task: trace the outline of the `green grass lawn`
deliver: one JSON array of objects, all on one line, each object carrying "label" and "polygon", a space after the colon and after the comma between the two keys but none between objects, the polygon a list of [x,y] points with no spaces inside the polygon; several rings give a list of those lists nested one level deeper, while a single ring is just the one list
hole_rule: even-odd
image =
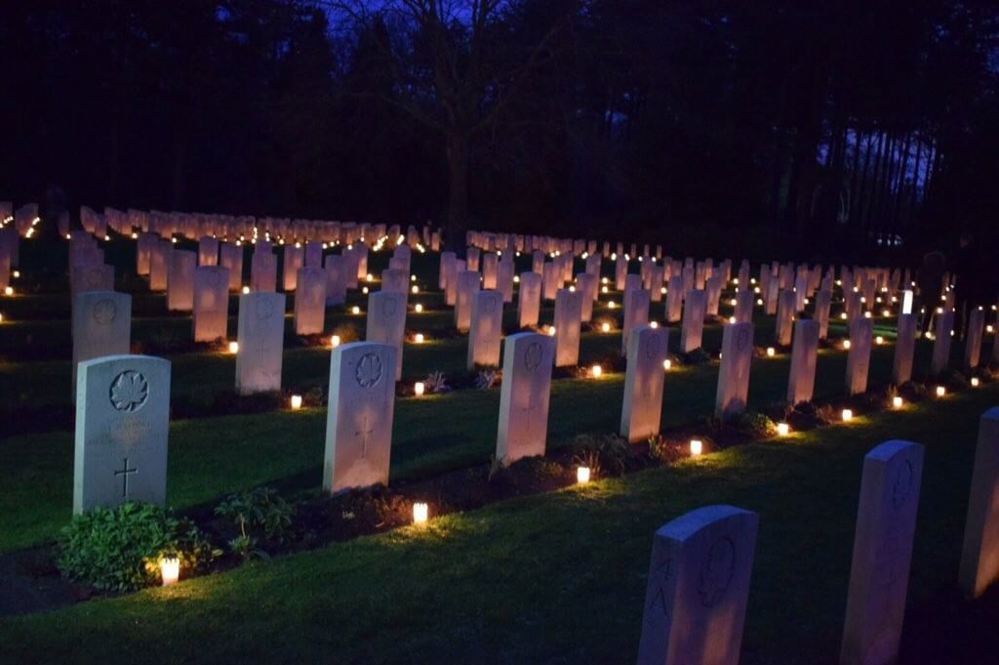
[{"label": "green grass lawn", "polygon": [[[462,662],[486,663],[635,662],[652,532],[663,523],[698,506],[726,502],[759,512],[761,520],[743,648],[742,663],[835,663],[842,626],[862,459],[867,450],[890,437],[914,440],[927,446],[909,598],[909,607],[922,607],[955,584],[978,416],[999,401],[999,386],[991,387],[795,436],[788,439],[733,448],[669,468],[655,469],[577,489],[502,502],[477,511],[443,517],[424,529],[408,528],[279,559],[122,598],[89,602],[54,612],[0,620],[0,661],[7,662]],[[294,414],[283,424],[305,426],[312,416]],[[204,464],[208,472],[216,467],[210,454]]]},{"label": "green grass lawn", "polygon": [[[167,497],[171,506],[184,508],[215,500],[225,494],[263,484],[276,484],[289,491],[314,491],[320,488],[326,409],[316,409],[177,421],[171,423]],[[499,389],[463,390],[441,395],[396,400],[391,479],[426,477],[434,473],[488,462],[494,453],[498,417]],[[0,468],[15,469],[0,493],[0,552],[54,537],[70,516],[73,466],[73,436],[71,432],[49,432],[11,437],[0,442]],[[623,395],[623,374],[617,373],[599,379],[565,379],[553,382],[548,446],[556,447],[570,443],[577,434],[617,432]],[[668,428],[694,423],[712,413],[718,374],[717,363],[673,369],[667,376],[663,407],[663,427]],[[790,358],[755,359],[750,386],[750,408],[758,408],[784,400]],[[824,399],[843,394],[846,353],[827,351],[818,356],[816,399]],[[893,348],[876,346],[872,356],[871,384],[889,382]],[[324,378],[328,370],[328,353],[301,352],[314,358],[315,371]],[[920,356],[925,356],[930,346],[920,346]]]}]

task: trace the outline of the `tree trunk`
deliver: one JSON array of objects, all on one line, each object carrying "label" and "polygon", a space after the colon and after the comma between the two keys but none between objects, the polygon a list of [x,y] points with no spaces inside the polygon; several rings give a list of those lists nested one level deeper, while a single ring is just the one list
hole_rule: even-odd
[{"label": "tree trunk", "polygon": [[446,149],[449,173],[449,195],[448,216],[446,230],[446,246],[457,253],[459,257],[463,257],[466,244],[468,193],[468,135],[462,131],[453,129],[448,131],[446,138]]}]

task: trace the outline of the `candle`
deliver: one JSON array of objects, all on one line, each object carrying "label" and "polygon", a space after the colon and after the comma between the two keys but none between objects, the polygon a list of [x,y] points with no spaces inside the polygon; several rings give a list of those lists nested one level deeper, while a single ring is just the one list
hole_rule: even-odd
[{"label": "candle", "polygon": [[605,322],[601,324],[601,328],[602,332],[606,333],[610,332],[611,328],[610,323]]},{"label": "candle", "polygon": [[703,451],[703,444],[701,440],[693,439],[690,442],[690,455],[695,457],[701,455]]},{"label": "candle", "polygon": [[977,387],[980,385],[980,381],[978,377],[972,377],[970,380],[970,385],[973,387]]},{"label": "candle", "polygon": [[937,396],[940,397],[944,397],[946,393],[946,391],[945,387],[941,385],[942,386],[937,386],[935,390]]},{"label": "candle", "polygon": [[416,333],[414,336],[414,343],[419,344],[420,344],[424,343],[425,337],[424,339],[424,334],[420,333]]},{"label": "candle", "polygon": [[769,357],[774,357],[775,355],[775,348],[773,347],[767,347],[766,350],[766,355]]},{"label": "candle", "polygon": [[239,346],[237,341],[230,341],[228,344],[228,351],[230,354],[234,354],[238,353]]},{"label": "candle", "polygon": [[180,563],[178,558],[165,558],[160,560],[160,567],[162,582],[162,586],[169,586],[176,583],[179,579],[179,573]]},{"label": "candle", "polygon": [[892,400],[892,404],[893,408],[898,409],[902,408],[903,404],[903,398],[900,396],[894,396]]},{"label": "candle", "polygon": [[843,422],[847,422],[851,421],[853,417],[853,413],[851,409],[843,409],[841,417]]},{"label": "candle", "polygon": [[424,395],[425,391],[425,382],[414,382],[414,392],[417,397]]},{"label": "candle", "polygon": [[782,422],[777,424],[777,432],[779,436],[786,436],[790,433],[789,423]]},{"label": "candle", "polygon": [[356,315],[360,314],[360,307],[355,305],[351,308],[352,314]]},{"label": "candle", "polygon": [[589,467],[581,466],[577,468],[577,484],[587,484],[590,480],[591,475],[591,471]]},{"label": "candle", "polygon": [[423,311],[423,305],[418,303],[414,306],[415,313],[422,313]]},{"label": "candle", "polygon": [[299,410],[302,406],[302,395],[291,395],[290,405],[292,410]]},{"label": "candle", "polygon": [[591,369],[591,373],[594,378],[600,378],[602,375],[602,367],[598,364],[594,364]]},{"label": "candle", "polygon": [[671,360],[666,358],[663,362],[663,368],[666,372],[667,371],[671,369]]},{"label": "candle", "polygon": [[243,295],[251,293],[250,292],[250,287],[248,286],[243,286],[241,290]]},{"label": "candle", "polygon": [[421,525],[426,523],[428,519],[428,503],[417,502],[413,504],[413,523],[417,525]]},{"label": "candle", "polygon": [[333,349],[339,346],[341,342],[341,336],[333,334],[330,339],[330,344]]}]

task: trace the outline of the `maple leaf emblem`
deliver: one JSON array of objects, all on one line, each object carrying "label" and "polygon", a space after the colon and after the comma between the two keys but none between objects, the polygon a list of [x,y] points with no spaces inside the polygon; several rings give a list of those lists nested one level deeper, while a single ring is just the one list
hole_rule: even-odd
[{"label": "maple leaf emblem", "polygon": [[368,388],[373,386],[380,380],[382,373],[382,362],[379,356],[373,353],[367,353],[359,360],[355,370],[355,377],[359,386],[363,388]]},{"label": "maple leaf emblem", "polygon": [[143,375],[136,371],[128,370],[118,375],[111,384],[110,393],[110,400],[114,408],[119,411],[134,412],[144,405],[148,397],[148,383]]}]

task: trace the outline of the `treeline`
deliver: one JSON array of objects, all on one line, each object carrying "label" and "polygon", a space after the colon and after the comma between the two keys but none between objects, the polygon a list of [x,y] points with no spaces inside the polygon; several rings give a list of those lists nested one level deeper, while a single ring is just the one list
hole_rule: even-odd
[{"label": "treeline", "polygon": [[944,0],[858,2],[706,0],[467,0],[448,3],[437,0],[34,0],[0,3],[0,71],[5,100],[0,106],[4,159],[0,161],[0,198],[41,200],[50,207],[87,204],[383,221],[434,221],[448,226],[454,238],[468,227],[666,242],[687,253],[885,260],[954,244],[959,229],[985,238],[995,230],[999,198],[999,16],[993,2]]}]

